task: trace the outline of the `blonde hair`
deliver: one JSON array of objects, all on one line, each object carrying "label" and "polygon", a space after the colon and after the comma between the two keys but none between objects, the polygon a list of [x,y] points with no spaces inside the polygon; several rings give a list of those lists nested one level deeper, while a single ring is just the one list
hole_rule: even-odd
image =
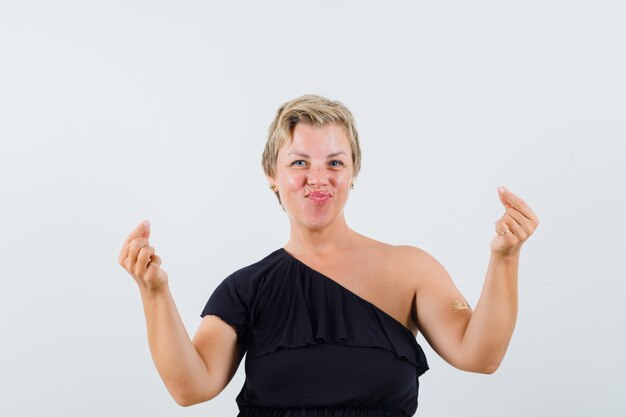
[{"label": "blonde hair", "polygon": [[[268,130],[268,137],[262,157],[262,164],[265,174],[271,178],[275,178],[278,154],[280,149],[287,140],[291,141],[293,129],[298,123],[304,123],[319,127],[332,123],[336,123],[343,127],[348,137],[352,153],[353,174],[354,178],[359,174],[361,162],[361,153],[358,134],[352,113],[340,101],[332,101],[319,95],[307,94],[281,104]],[[282,206],[278,192],[275,192],[279,202]]]}]

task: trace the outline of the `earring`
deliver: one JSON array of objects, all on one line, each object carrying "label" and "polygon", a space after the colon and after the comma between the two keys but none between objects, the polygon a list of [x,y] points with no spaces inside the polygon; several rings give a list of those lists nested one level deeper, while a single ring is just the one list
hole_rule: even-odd
[{"label": "earring", "polygon": [[273,184],[269,186],[270,190],[274,192],[276,192],[276,185]]},{"label": "earring", "polygon": [[351,183],[350,185],[350,189],[354,189],[354,183]]}]

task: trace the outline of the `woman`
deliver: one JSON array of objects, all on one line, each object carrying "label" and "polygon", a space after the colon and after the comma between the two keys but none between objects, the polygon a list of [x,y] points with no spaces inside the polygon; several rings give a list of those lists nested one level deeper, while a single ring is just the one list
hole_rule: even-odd
[{"label": "woman", "polygon": [[246,381],[237,398],[241,416],[331,416],[384,416],[413,415],[417,407],[418,377],[428,369],[426,358],[415,338],[418,330],[443,359],[461,370],[492,374],[501,362],[511,338],[517,315],[517,272],[521,246],[539,224],[536,216],[524,201],[501,186],[497,192],[505,211],[495,226],[496,234],[491,242],[491,255],[483,290],[475,309],[471,309],[442,265],[423,250],[414,247],[390,245],[359,234],[347,225],[343,210],[360,168],[360,149],[353,116],[343,104],[310,94],[281,105],[269,130],[269,136],[263,156],[263,167],[270,186],[290,220],[291,234],[287,244],[262,259],[231,274],[213,292],[202,313],[203,320],[192,341],[188,336],[168,288],[168,276],[149,242],[149,224],[139,226],[127,237],[118,261],[138,282],[143,302],[152,357],[169,392],[180,405],[187,406],[212,399],[222,391],[234,375],[246,351]]}]

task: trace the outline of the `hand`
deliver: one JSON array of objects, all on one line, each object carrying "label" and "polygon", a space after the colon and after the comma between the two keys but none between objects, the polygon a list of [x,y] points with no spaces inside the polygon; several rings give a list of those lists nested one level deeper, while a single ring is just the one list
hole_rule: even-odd
[{"label": "hand", "polygon": [[133,277],[139,286],[141,291],[148,291],[153,292],[158,290],[168,283],[168,274],[160,267],[161,263],[161,258],[155,254],[155,249],[149,245],[148,239],[150,235],[150,224],[146,221],[137,226],[128,236],[120,252],[118,260],[119,264]]},{"label": "hand", "polygon": [[[505,208],[505,212],[503,216],[495,222],[496,235],[491,242],[491,248],[492,254],[507,256],[515,255],[519,254],[521,246],[539,225],[539,221],[532,209],[520,198],[502,186],[502,193],[499,187],[498,194],[501,202]],[[506,231],[504,235],[500,234]]]}]

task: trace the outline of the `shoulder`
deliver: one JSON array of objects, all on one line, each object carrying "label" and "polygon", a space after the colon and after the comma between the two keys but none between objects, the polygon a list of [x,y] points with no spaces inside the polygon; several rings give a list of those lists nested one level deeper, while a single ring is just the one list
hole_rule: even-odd
[{"label": "shoulder", "polygon": [[418,272],[424,269],[429,269],[441,267],[441,265],[437,259],[425,250],[416,246],[406,245],[396,245],[383,242],[361,235],[363,242],[362,246],[374,254],[379,255],[390,260],[394,264],[404,269],[414,272]]},{"label": "shoulder", "polygon": [[437,262],[436,259],[423,249],[409,245],[395,245],[373,239],[366,236],[360,235],[362,241],[361,248],[372,255],[376,255],[389,260],[392,263],[401,267],[412,269],[422,267],[431,263]]},{"label": "shoulder", "polygon": [[441,263],[432,255],[422,248],[408,245],[394,245],[389,250],[390,258],[397,269],[397,273],[410,282],[416,291],[429,286],[435,282],[448,279],[449,275]]},{"label": "shoulder", "polygon": [[444,288],[449,287],[452,280],[449,274],[442,264],[432,255],[424,249],[409,245],[393,245],[368,238],[368,250],[364,252],[367,259],[378,259],[374,263],[383,268],[398,285],[422,297],[429,297],[434,293],[440,292]]},{"label": "shoulder", "polygon": [[389,251],[391,256],[395,257],[401,264],[412,265],[423,265],[438,262],[432,255],[425,250],[421,248],[409,245],[389,245],[390,247]]},{"label": "shoulder", "polygon": [[231,285],[242,286],[255,286],[265,277],[272,272],[280,268],[285,262],[285,257],[280,255],[282,250],[278,249],[259,260],[248,264],[236,270],[223,280]]}]

